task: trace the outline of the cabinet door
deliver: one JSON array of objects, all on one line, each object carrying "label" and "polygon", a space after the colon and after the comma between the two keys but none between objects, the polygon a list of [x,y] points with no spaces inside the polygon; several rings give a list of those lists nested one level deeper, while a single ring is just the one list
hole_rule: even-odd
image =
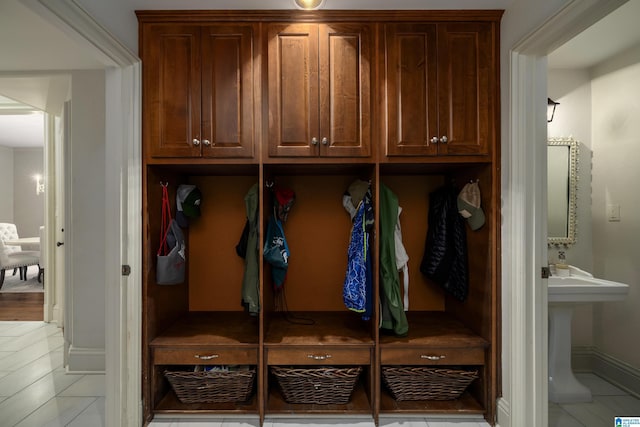
[{"label": "cabinet door", "polygon": [[149,148],[151,157],[200,157],[200,145],[193,140],[200,141],[201,106],[200,59],[200,30],[198,26],[180,25],[158,25],[151,27],[149,33],[145,35],[143,52],[143,79],[144,83],[143,106],[145,113],[144,131],[145,147]]},{"label": "cabinet door", "polygon": [[494,59],[496,54],[494,49],[492,23],[448,23],[438,25],[438,63],[439,121],[440,137],[446,136],[448,140],[445,144],[439,144],[439,154],[462,155],[487,154],[489,150],[490,142],[494,139],[495,79]]},{"label": "cabinet door", "polygon": [[371,75],[370,71],[371,53],[371,26],[367,24],[337,24],[333,23],[319,26],[320,128],[319,132],[320,146],[320,154],[324,156],[343,157],[369,156],[371,151]]},{"label": "cabinet door", "polygon": [[204,157],[253,157],[255,133],[254,108],[254,86],[253,29],[252,25],[217,25],[202,28],[201,52],[202,64],[202,153]]},{"label": "cabinet door", "polygon": [[436,26],[432,24],[386,24],[385,29],[386,78],[387,124],[387,156],[430,156],[437,154],[437,143],[432,143],[431,139],[438,136],[437,85],[437,51]]},{"label": "cabinet door", "polygon": [[301,157],[318,155],[318,132],[319,128],[318,115],[318,33],[316,24],[273,24],[268,27],[268,50],[269,152],[269,156],[288,156]]}]

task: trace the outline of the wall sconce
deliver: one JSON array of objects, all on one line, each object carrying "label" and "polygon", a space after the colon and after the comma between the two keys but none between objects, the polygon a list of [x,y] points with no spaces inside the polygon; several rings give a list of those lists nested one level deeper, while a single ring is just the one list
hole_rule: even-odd
[{"label": "wall sconce", "polygon": [[325,0],[294,0],[294,3],[297,8],[306,10],[310,10],[319,9],[323,4]]},{"label": "wall sconce", "polygon": [[39,174],[37,174],[33,176],[33,177],[36,182],[36,195],[39,195],[45,192],[45,185],[43,179],[43,177]]},{"label": "wall sconce", "polygon": [[551,122],[553,119],[557,105],[561,103],[553,101],[551,98],[548,98],[547,118],[547,122]]}]

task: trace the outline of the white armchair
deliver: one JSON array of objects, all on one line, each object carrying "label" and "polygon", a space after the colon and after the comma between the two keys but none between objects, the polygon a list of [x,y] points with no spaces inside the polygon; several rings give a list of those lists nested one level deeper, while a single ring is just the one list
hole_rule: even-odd
[{"label": "white armchair", "polygon": [[0,239],[0,289],[4,283],[5,273],[6,270],[16,269],[20,269],[22,278],[26,279],[26,267],[33,265],[38,265],[39,259],[37,252],[31,251],[8,251],[8,246],[4,245],[4,240]]},{"label": "white armchair", "polygon": [[[4,241],[9,240],[14,240],[19,238],[16,225],[12,223],[4,223],[0,222],[0,240]],[[7,252],[15,252],[20,251],[23,249],[19,246],[7,246],[6,249]]]}]

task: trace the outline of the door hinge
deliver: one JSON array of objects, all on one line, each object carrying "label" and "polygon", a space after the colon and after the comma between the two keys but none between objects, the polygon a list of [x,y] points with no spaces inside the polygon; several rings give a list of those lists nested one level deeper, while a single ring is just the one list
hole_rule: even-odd
[{"label": "door hinge", "polygon": [[547,266],[543,266],[541,269],[541,278],[546,279],[547,279],[551,276],[550,272],[550,268]]},{"label": "door hinge", "polygon": [[128,265],[122,265],[122,269],[121,271],[123,276],[129,276],[131,273],[131,267]]}]

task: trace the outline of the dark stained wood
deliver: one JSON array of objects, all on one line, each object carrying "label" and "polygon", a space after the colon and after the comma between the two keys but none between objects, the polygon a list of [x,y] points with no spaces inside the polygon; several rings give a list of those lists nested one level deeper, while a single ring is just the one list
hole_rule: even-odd
[{"label": "dark stained wood", "polygon": [[143,119],[144,152],[150,157],[200,157],[201,147],[192,143],[194,139],[201,140],[201,91],[200,70],[201,66],[200,47],[200,28],[195,26],[173,24],[171,25],[151,25],[142,27],[141,51],[143,64],[143,108],[145,112]]},{"label": "dark stained wood", "polygon": [[44,293],[33,292],[31,293],[0,293],[0,321],[43,321],[44,299]]},{"label": "dark stained wood", "polygon": [[314,156],[343,157],[369,157],[371,153],[371,85],[372,27],[368,24],[270,24],[268,30],[269,153],[273,157],[307,157]]},{"label": "dark stained wood", "polygon": [[[286,346],[305,345],[310,346],[345,345],[372,345],[373,341],[368,328],[368,323],[361,320],[358,313],[344,312],[296,312],[290,313],[291,317],[287,317],[283,314],[271,316],[269,324],[266,326],[265,345],[269,346],[274,345]],[[307,320],[309,324],[301,324],[302,320]]]},{"label": "dark stained wood", "polygon": [[380,414],[389,415],[393,414],[397,416],[401,414],[453,414],[457,415],[480,414],[484,414],[485,411],[478,401],[473,398],[469,393],[465,392],[459,398],[454,400],[440,401],[431,400],[427,401],[396,401],[387,389],[383,388],[380,398]]},{"label": "dark stained wood", "polygon": [[[318,32],[317,25],[308,24],[270,24],[268,28],[267,38],[269,46],[268,50],[269,134],[269,156],[291,156],[304,157],[318,155],[319,130]],[[311,143],[314,137],[317,144]]]},{"label": "dark stained wood", "polygon": [[180,401],[172,390],[166,393],[162,399],[157,405],[155,411],[158,414],[171,414],[177,417],[186,414],[214,414],[219,415],[227,414],[232,415],[255,414],[257,411],[257,395],[255,391],[248,402],[214,403],[199,403],[187,404]]},{"label": "dark stained wood", "polygon": [[255,70],[253,51],[253,34],[256,26],[248,25],[216,25],[202,28],[202,155],[206,157],[253,157],[256,125],[255,114],[257,101],[254,97],[254,86]]},{"label": "dark stained wood", "polygon": [[203,27],[189,24],[154,24],[142,26],[141,54],[143,59],[143,102],[146,113],[143,122],[143,135],[147,156],[153,158],[176,157],[252,158],[254,154],[257,102],[254,91],[254,81],[258,75],[255,70],[253,48],[254,25],[235,25],[223,24]]},{"label": "dark stained wood", "polygon": [[388,126],[386,156],[432,156],[438,154],[438,144],[430,142],[432,137],[439,137],[437,92],[438,88],[437,61],[437,39],[436,24],[399,24],[385,24],[384,31],[386,47],[386,73],[387,91],[386,98],[388,114]]},{"label": "dark stained wood", "polygon": [[372,86],[370,65],[373,61],[372,36],[372,26],[368,24],[342,24],[332,23],[319,26],[319,47],[320,111],[320,129],[318,134],[320,155],[332,157],[371,157],[371,94]]},{"label": "dark stained wood", "polygon": [[431,312],[411,311],[406,314],[409,322],[409,331],[406,337],[397,337],[393,335],[380,335],[380,345],[386,347],[407,347],[411,346],[420,347],[443,348],[458,348],[462,349],[472,347],[476,347],[483,348],[487,346],[488,342],[476,334],[469,328],[464,325],[456,318],[444,312]]},{"label": "dark stained wood", "polygon": [[180,319],[168,329],[151,341],[150,345],[154,347],[166,347],[170,348],[185,347],[221,346],[240,347],[250,345],[254,345],[258,343],[257,319],[244,313],[224,312],[191,312],[186,316]]},{"label": "dark stained wood", "polygon": [[356,383],[350,401],[346,404],[295,404],[287,403],[276,383],[276,379],[271,376],[266,412],[268,415],[285,414],[297,414],[301,415],[308,414],[316,415],[323,414],[349,415],[368,414],[372,413],[372,405],[366,392],[361,379]]},{"label": "dark stained wood", "polygon": [[493,23],[459,23],[417,24],[394,23],[385,25],[385,36],[387,63],[386,71],[388,116],[387,156],[408,156],[487,155],[494,139],[492,122],[495,118],[495,59],[496,53],[493,49]]},{"label": "dark stained wood", "polygon": [[497,83],[495,79],[495,57],[499,54],[493,50],[493,23],[447,23],[438,25],[438,96],[439,138],[446,135],[448,142],[438,142],[438,152],[442,155],[454,155],[487,154],[495,139],[492,125],[495,118],[495,105],[497,101],[494,95]]}]

